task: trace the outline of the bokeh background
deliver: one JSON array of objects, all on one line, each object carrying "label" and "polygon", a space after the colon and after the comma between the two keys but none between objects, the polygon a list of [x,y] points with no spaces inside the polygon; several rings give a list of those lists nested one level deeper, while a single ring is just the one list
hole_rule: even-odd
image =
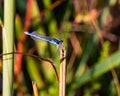
[{"label": "bokeh background", "polygon": [[[66,60],[67,66],[67,70],[66,83],[67,81],[66,90],[66,96],[120,96],[120,50],[119,52],[120,46],[120,0],[15,0],[15,31],[14,44],[15,52],[19,52],[33,54],[40,57],[51,60],[53,61],[59,74],[59,68],[60,64],[59,55],[59,51],[56,46],[47,42],[41,41],[35,41],[28,36],[24,35],[24,31],[28,31],[31,32],[35,31],[41,34],[52,38],[56,38],[63,41],[65,47],[67,52]],[[58,96],[59,92],[59,86],[58,82],[56,78],[55,72],[50,63],[41,60],[41,61],[34,57],[30,57],[29,55],[22,55],[16,53],[14,60],[15,61],[14,68],[14,96],[33,96],[32,81],[35,81],[37,85],[39,93],[39,96]],[[1,23],[0,33],[2,34],[2,24],[4,17],[4,0],[0,0],[0,25]],[[0,59],[0,92],[2,95],[2,56]],[[0,51],[2,54],[2,38],[0,34]]]}]

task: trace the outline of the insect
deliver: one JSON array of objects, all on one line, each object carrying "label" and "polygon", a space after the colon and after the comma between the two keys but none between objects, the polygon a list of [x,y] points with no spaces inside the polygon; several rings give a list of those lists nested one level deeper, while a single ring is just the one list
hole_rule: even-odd
[{"label": "insect", "polygon": [[26,33],[24,34],[31,36],[32,39],[35,40],[39,39],[45,41],[49,42],[56,45],[57,47],[57,48],[62,45],[63,41],[64,40],[59,40],[55,38],[51,38],[44,36],[41,35],[35,32],[30,33],[27,31],[23,33]]}]

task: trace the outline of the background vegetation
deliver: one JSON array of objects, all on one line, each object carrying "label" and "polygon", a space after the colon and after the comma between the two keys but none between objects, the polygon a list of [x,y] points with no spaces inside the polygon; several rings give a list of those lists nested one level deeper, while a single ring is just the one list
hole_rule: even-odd
[{"label": "background vegetation", "polygon": [[[119,52],[120,44],[120,0],[15,0],[15,12],[16,10],[15,19],[15,27],[14,46],[15,52],[18,52],[33,54],[40,57],[54,61],[55,66],[59,74],[59,66],[60,62],[59,57],[59,52],[55,45],[40,41],[35,41],[28,36],[28,38],[24,33],[25,30],[31,32],[36,31],[44,36],[48,36],[52,38],[56,38],[63,41],[67,52],[66,60],[67,64],[67,75],[66,96],[120,96],[120,82],[119,84],[120,78],[120,50]],[[39,61],[38,58],[27,56],[29,55],[23,55],[15,53],[14,60],[14,96],[33,96],[32,80],[36,82],[39,94],[39,96],[58,96],[58,92],[59,86],[54,70],[48,62],[42,61],[44,60]],[[4,0],[0,0],[0,19],[1,29],[0,33],[3,34],[2,31],[4,24],[3,25],[4,13],[3,15],[4,9]],[[0,91],[2,95],[2,56],[0,59]],[[0,46],[1,54],[2,52],[2,39],[1,34],[0,42],[1,40]]]}]

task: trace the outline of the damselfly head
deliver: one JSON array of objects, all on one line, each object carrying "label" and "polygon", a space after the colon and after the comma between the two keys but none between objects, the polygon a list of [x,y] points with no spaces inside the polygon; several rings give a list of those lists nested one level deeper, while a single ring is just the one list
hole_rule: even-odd
[{"label": "damselfly head", "polygon": [[64,40],[60,40],[59,43],[59,45],[62,45],[63,41]]}]

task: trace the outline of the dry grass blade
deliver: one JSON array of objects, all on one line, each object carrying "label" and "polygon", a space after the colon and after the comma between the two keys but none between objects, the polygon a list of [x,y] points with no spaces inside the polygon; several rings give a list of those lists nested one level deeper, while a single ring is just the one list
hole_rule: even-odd
[{"label": "dry grass blade", "polygon": [[56,68],[54,63],[50,60],[45,58],[42,58],[42,57],[31,54],[27,53],[17,52],[9,52],[11,53],[0,54],[0,56],[14,54],[20,54],[33,57],[41,61],[49,62],[53,68],[55,72],[56,77],[59,83],[59,76]]},{"label": "dry grass blade", "polygon": [[59,49],[60,51],[60,76],[59,89],[59,96],[65,96],[66,86],[66,51],[63,45],[61,45]]},{"label": "dry grass blade", "polygon": [[34,94],[34,96],[38,96],[38,90],[36,82],[32,81],[32,85]]}]

